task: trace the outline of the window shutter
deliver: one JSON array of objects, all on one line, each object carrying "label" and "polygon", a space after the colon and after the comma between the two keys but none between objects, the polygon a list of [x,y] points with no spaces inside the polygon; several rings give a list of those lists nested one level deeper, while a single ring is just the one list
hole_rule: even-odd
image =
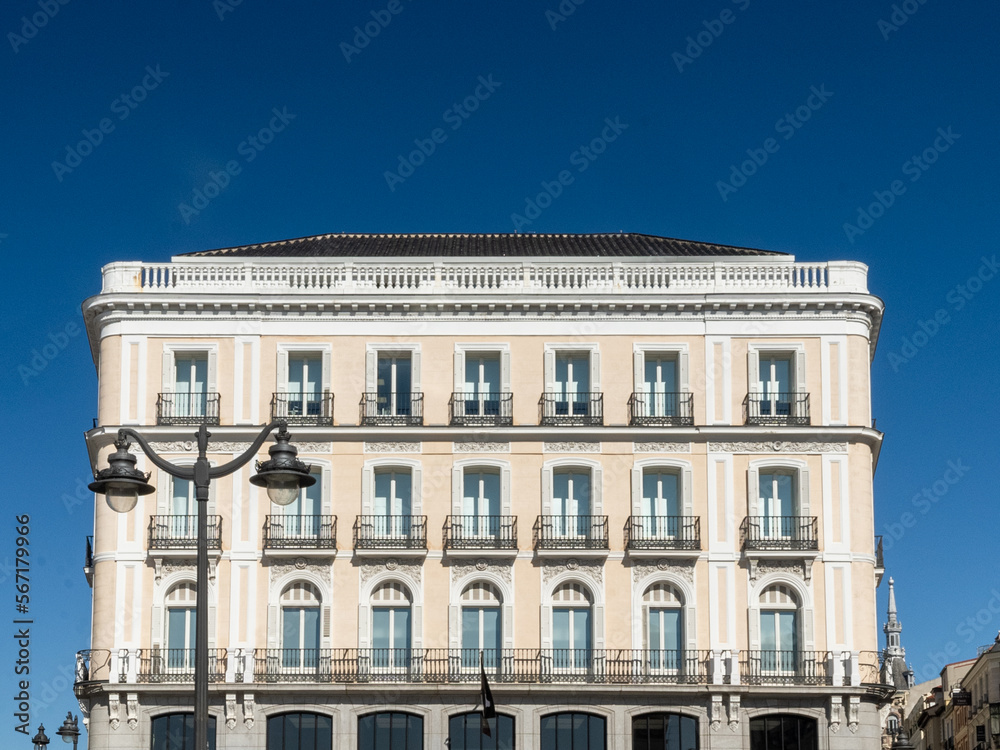
[{"label": "window shutter", "polygon": [[418,465],[411,468],[411,483],[412,487],[411,508],[412,515],[422,515],[422,467]]},{"label": "window shutter", "polygon": [[690,392],[689,365],[689,352],[685,350],[678,353],[678,388],[683,393]]},{"label": "window shutter", "polygon": [[796,391],[802,393],[806,391],[805,351],[797,351],[795,357],[795,381]]},{"label": "window shutter", "polygon": [[158,471],[158,477],[157,482],[159,491],[157,492],[156,505],[157,509],[156,511],[157,515],[169,515],[171,507],[171,501],[173,494],[172,477],[163,471]]},{"label": "window shutter", "polygon": [[592,392],[597,393],[601,391],[601,384],[600,377],[601,373],[600,360],[600,351],[596,348],[590,353],[591,389]]},{"label": "window shutter", "polygon": [[412,381],[411,392],[416,393],[421,393],[421,354],[419,350],[414,350],[411,355],[411,379]]},{"label": "window shutter", "polygon": [[217,608],[214,603],[210,603],[208,611],[208,646],[209,650],[214,649],[216,644],[216,612]]},{"label": "window shutter", "polygon": [[174,354],[172,350],[164,349],[162,356],[162,365],[161,384],[162,392],[167,393],[173,392],[175,383],[175,371]]},{"label": "window shutter", "polygon": [[601,467],[597,466],[592,469],[591,486],[591,515],[603,515],[603,498],[602,485],[603,471]]},{"label": "window shutter", "polygon": [[639,609],[641,624],[641,642],[639,646],[640,648],[648,650],[653,650],[655,644],[651,644],[649,640],[649,611],[647,607],[641,604]]},{"label": "window shutter", "polygon": [[555,350],[548,350],[544,352],[543,361],[543,372],[545,384],[545,391],[550,393],[556,391],[555,375],[556,371],[555,363],[556,355]]},{"label": "window shutter", "polygon": [[331,632],[331,606],[323,606],[321,618],[322,616],[321,630],[325,648],[329,647]]},{"label": "window shutter", "polygon": [[[216,483],[212,482],[209,487],[209,495],[207,505],[207,513],[211,518],[216,512]],[[211,521],[210,517],[209,521]]]},{"label": "window shutter", "polygon": [[803,617],[803,623],[802,636],[805,643],[803,649],[806,651],[814,651],[813,610],[812,608],[807,607],[801,610]]},{"label": "window shutter", "polygon": [[374,469],[370,466],[364,466],[363,471],[361,492],[362,510],[362,515],[372,515],[372,493],[374,482]]},{"label": "window shutter", "polygon": [[370,393],[377,391],[377,365],[378,353],[373,350],[366,351],[365,388],[365,392]]},{"label": "window shutter", "polygon": [[601,650],[605,648],[605,605],[593,605],[594,627],[594,649]]},{"label": "window shutter", "polygon": [[686,650],[694,652],[697,648],[697,633],[696,612],[694,604],[687,604],[684,608],[684,638],[686,642]]},{"label": "window shutter", "polygon": [[369,616],[370,606],[366,603],[359,604],[358,615],[358,647],[362,649],[368,648],[370,641]]},{"label": "window shutter", "polygon": [[501,471],[501,515],[512,515],[511,504],[511,488],[512,474],[509,466],[504,466]]},{"label": "window shutter", "polygon": [[411,607],[412,621],[412,635],[413,639],[412,648],[417,649],[422,648],[422,605],[414,605]]},{"label": "window shutter", "polygon": [[644,376],[644,352],[640,351],[633,352],[633,376],[634,382],[633,387],[633,391],[637,393],[643,392]]},{"label": "window shutter", "polygon": [[449,647],[452,649],[458,649],[462,647],[461,638],[460,606],[456,604],[449,605]]},{"label": "window shutter", "polygon": [[207,358],[207,392],[214,393],[218,391],[218,354],[217,350],[213,349],[208,351]]},{"label": "window shutter", "polygon": [[331,392],[332,368],[332,353],[329,349],[322,352],[322,390],[324,394]]},{"label": "window shutter", "polygon": [[279,648],[278,615],[278,606],[275,604],[269,604],[268,609],[267,638],[268,648]]},{"label": "window shutter", "polygon": [[747,474],[747,516],[759,516],[759,474],[757,468],[749,468]]},{"label": "window shutter", "polygon": [[552,610],[551,605],[543,605],[541,608],[541,642],[543,650],[552,648]]},{"label": "window shutter", "polygon": [[329,467],[324,467],[321,472],[321,476],[320,480],[321,484],[320,493],[321,491],[321,515],[332,515],[332,471]]},{"label": "window shutter", "polygon": [[163,607],[155,604],[152,608],[151,615],[152,619],[151,646],[162,646]]},{"label": "window shutter", "polygon": [[686,467],[682,470],[681,477],[681,491],[682,515],[689,516],[693,516],[693,472],[690,467]]},{"label": "window shutter", "polygon": [[642,496],[642,480],[643,470],[639,467],[634,467],[631,471],[632,509],[632,515],[638,516],[642,514],[642,506],[641,502]]},{"label": "window shutter", "polygon": [[748,612],[748,633],[750,650],[759,650],[760,646],[760,611],[759,606],[752,606]]},{"label": "window shutter", "polygon": [[289,359],[287,350],[279,349],[277,353],[277,364],[276,381],[277,393],[283,393],[287,392]]},{"label": "window shutter", "polygon": [[804,467],[799,470],[797,479],[798,489],[798,503],[799,505],[797,515],[806,516],[810,515],[810,503],[809,482],[810,473],[808,467]]},{"label": "window shutter", "polygon": [[504,602],[502,616],[502,629],[503,649],[514,649],[513,604]]},{"label": "window shutter", "polygon": [[551,515],[551,503],[553,491],[553,471],[551,466],[544,466],[542,472],[542,515],[546,516]]},{"label": "window shutter", "polygon": [[463,515],[464,476],[464,468],[456,466],[452,470],[452,515]]},{"label": "window shutter", "polygon": [[461,350],[456,350],[453,357],[454,371],[454,386],[453,390],[457,392],[462,392],[465,390],[464,371],[464,365],[465,353]]},{"label": "window shutter", "polygon": [[503,349],[500,356],[501,362],[501,379],[502,391],[505,393],[510,393],[512,389],[511,382],[511,357],[509,349]]},{"label": "window shutter", "polygon": [[749,393],[760,393],[761,389],[759,385],[759,377],[760,373],[759,362],[759,354],[755,349],[748,352],[748,381],[747,389]]}]

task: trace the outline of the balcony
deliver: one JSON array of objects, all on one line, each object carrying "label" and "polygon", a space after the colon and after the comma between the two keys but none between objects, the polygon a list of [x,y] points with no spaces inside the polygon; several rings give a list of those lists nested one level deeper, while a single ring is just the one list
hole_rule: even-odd
[{"label": "balcony", "polygon": [[290,425],[317,426],[333,426],[333,416],[334,396],[330,393],[273,393],[271,401],[271,420],[283,419]]},{"label": "balcony", "polygon": [[157,408],[157,425],[177,426],[220,425],[220,393],[158,393],[156,408]]},{"label": "balcony", "polygon": [[744,409],[745,424],[760,426],[810,426],[810,394],[803,392],[792,392],[790,393],[771,393],[767,394],[751,393],[746,396],[743,403]]},{"label": "balcony", "polygon": [[741,526],[744,551],[798,551],[813,552],[818,550],[817,517],[809,516],[759,516],[745,518]]},{"label": "balcony", "polygon": [[478,554],[484,551],[517,553],[517,516],[496,516],[452,515],[447,517],[444,530],[444,548],[451,556],[460,556],[464,553]]},{"label": "balcony", "polygon": [[354,526],[354,547],[357,554],[362,555],[382,554],[390,552],[397,554],[425,554],[427,549],[426,516],[420,515],[397,515],[389,516],[359,515]]},{"label": "balcony", "polygon": [[541,555],[555,551],[571,551],[587,553],[606,554],[609,548],[608,521],[607,516],[543,516],[537,518],[534,528],[534,547]]},{"label": "balcony", "polygon": [[693,393],[645,393],[633,392],[628,401],[630,420],[630,426],[652,427],[667,426],[690,426],[694,425],[693,406]]},{"label": "balcony", "polygon": [[700,537],[700,518],[696,516],[630,516],[625,527],[625,547],[631,556],[638,557],[646,555],[659,556],[663,553],[677,552],[684,553],[696,553],[701,550]]},{"label": "balcony", "polygon": [[[153,550],[197,550],[198,520],[197,515],[163,515],[151,517],[148,532],[148,549]],[[209,550],[221,550],[221,516],[209,516],[207,532]]]},{"label": "balcony", "polygon": [[298,554],[310,551],[319,551],[326,555],[336,551],[336,533],[337,521],[336,516],[328,515],[307,516],[287,515],[268,515],[265,520],[263,543],[264,551],[272,555],[286,553]]},{"label": "balcony", "polygon": [[740,664],[741,677],[744,683],[751,685],[832,685],[830,662],[832,658],[830,652],[757,650],[742,652]]},{"label": "balcony", "polygon": [[[193,683],[195,667],[195,649],[153,649],[138,649],[137,654],[137,664],[136,681],[140,683]],[[226,682],[227,649],[209,649],[209,661],[208,678],[210,682]]]},{"label": "balcony", "polygon": [[421,426],[423,422],[423,393],[392,393],[372,392],[363,394],[360,404],[360,426]]},{"label": "balcony", "polygon": [[512,393],[478,393],[453,392],[449,401],[450,425],[474,427],[509,426],[513,425],[512,410]]},{"label": "balcony", "polygon": [[540,417],[539,421],[541,426],[603,426],[603,393],[597,392],[582,392],[574,394],[543,393],[539,402]]},{"label": "balcony", "polygon": [[883,538],[881,535],[875,535],[875,566],[876,588],[880,584],[885,572],[884,561]]}]

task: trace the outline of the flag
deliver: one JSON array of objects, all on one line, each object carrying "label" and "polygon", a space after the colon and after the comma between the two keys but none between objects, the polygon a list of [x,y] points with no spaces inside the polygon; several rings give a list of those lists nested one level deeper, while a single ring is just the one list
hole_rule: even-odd
[{"label": "flag", "polygon": [[496,711],[493,696],[487,678],[485,671],[482,651],[480,651],[481,683],[480,699],[482,707],[481,718],[481,733],[489,737],[493,737],[487,719],[496,717]]}]

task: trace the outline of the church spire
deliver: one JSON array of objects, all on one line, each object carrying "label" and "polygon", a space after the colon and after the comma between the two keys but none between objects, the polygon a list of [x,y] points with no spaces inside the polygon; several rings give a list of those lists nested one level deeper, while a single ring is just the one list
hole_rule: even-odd
[{"label": "church spire", "polygon": [[889,583],[889,592],[887,614],[887,621],[882,628],[886,638],[886,643],[883,653],[882,677],[884,683],[905,689],[913,685],[913,672],[907,668],[905,657],[905,650],[901,644],[901,634],[902,626],[897,617],[897,608],[894,589],[894,581],[890,576]]}]

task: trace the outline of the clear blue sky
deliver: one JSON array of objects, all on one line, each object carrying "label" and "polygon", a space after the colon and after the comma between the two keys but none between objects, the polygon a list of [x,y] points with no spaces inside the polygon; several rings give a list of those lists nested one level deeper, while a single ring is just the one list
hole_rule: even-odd
[{"label": "clear blue sky", "polygon": [[[90,594],[80,570],[92,499],[65,507],[89,472],[82,436],[96,410],[96,377],[83,335],[57,336],[80,319],[80,301],[99,290],[101,265],[119,259],[165,260],[174,253],[327,232],[507,232],[635,231],[788,251],[805,260],[858,259],[870,265],[870,289],[886,301],[886,317],[873,370],[874,412],[887,436],[875,482],[878,527],[913,522],[885,554],[897,583],[904,644],[921,679],[937,671],[949,648],[963,658],[1000,629],[1000,575],[996,564],[998,416],[996,380],[998,278],[960,289],[996,251],[998,188],[996,2],[902,1],[895,16],[891,2],[768,4],[755,0],[690,3],[571,1],[534,3],[370,2],[267,4],[260,0],[102,5],[13,0],[0,13],[4,145],[0,189],[0,252],[4,264],[2,406],[15,447],[7,463],[25,477],[8,485],[0,562],[12,561],[15,513],[31,514],[34,728],[41,719],[52,729],[75,703],[59,672],[88,641]],[[574,179],[530,224],[511,218],[565,169]],[[399,161],[429,138],[435,150],[411,171]],[[577,150],[603,133],[616,136],[591,160]],[[877,199],[892,205],[859,226],[858,211]],[[223,187],[207,204],[193,202],[214,174]],[[761,163],[744,182],[731,173],[754,154]],[[4,609],[13,616],[13,581],[3,565]],[[26,375],[52,335],[54,357]],[[10,639],[4,641],[4,686],[12,686]],[[370,22],[379,32],[365,43],[353,30]],[[62,689],[43,711],[45,682]],[[933,337],[919,326],[937,315]]]}]

